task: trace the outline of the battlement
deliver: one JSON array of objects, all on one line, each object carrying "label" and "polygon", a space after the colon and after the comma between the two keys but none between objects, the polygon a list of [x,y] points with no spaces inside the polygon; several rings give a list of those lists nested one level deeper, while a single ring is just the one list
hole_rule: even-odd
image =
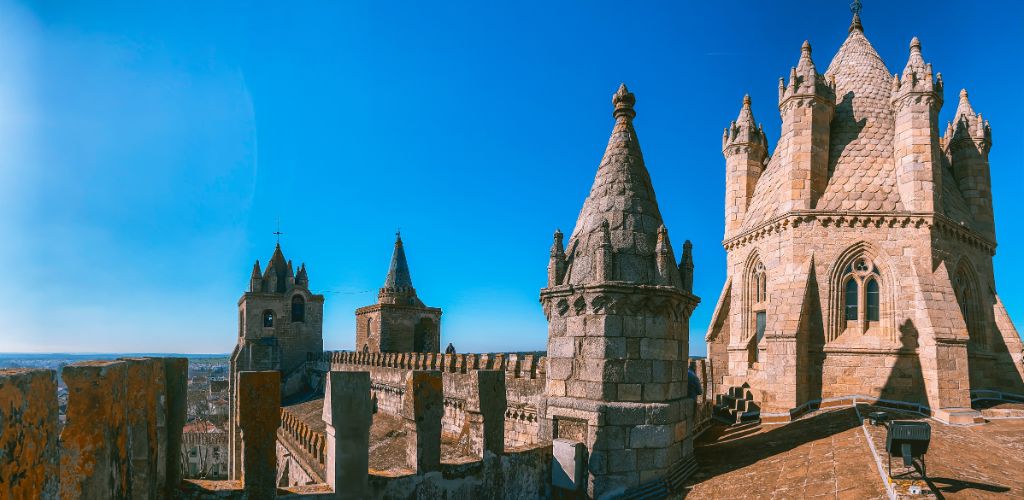
[{"label": "battlement", "polygon": [[307,356],[308,361],[328,363],[332,365],[355,365],[413,370],[435,370],[448,373],[467,373],[477,370],[499,370],[506,372],[506,378],[515,379],[545,379],[546,357],[529,354],[511,353],[466,354],[420,353],[411,352],[405,353],[356,352],[348,351],[326,351],[321,354],[311,353]]}]

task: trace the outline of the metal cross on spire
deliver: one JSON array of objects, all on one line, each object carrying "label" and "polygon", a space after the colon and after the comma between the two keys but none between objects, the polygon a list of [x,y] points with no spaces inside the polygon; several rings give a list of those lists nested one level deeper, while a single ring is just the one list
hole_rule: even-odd
[{"label": "metal cross on spire", "polygon": [[284,233],[280,231],[280,220],[278,217],[277,226],[277,230],[273,233],[276,237],[278,247],[280,243],[280,236],[284,234]]},{"label": "metal cross on spire", "polygon": [[862,9],[862,2],[859,0],[854,0],[850,5],[850,9],[853,14],[855,15],[859,15]]}]

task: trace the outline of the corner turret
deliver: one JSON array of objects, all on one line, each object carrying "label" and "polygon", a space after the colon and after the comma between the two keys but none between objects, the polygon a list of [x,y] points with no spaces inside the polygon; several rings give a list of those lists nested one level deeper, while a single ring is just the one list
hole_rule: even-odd
[{"label": "corner turret", "polygon": [[991,241],[995,242],[995,232],[990,173],[988,156],[992,144],[991,127],[981,114],[975,112],[969,100],[967,90],[961,90],[958,107],[953,121],[948,124],[942,143],[961,192],[970,210],[976,229]]},{"label": "corner turret", "polygon": [[921,42],[915,37],[911,40],[909,58],[901,76],[894,76],[893,89],[891,99],[895,121],[894,153],[897,185],[902,202],[908,210],[916,212],[934,212],[941,211],[942,176],[937,121],[938,113],[943,103],[941,74],[933,81],[932,66],[925,63],[921,53]]},{"label": "corner turret", "polygon": [[548,287],[560,285],[564,277],[566,266],[566,261],[563,242],[563,234],[560,230],[556,230],[553,236],[553,243],[550,252],[550,256],[548,268]]},{"label": "corner turret", "polygon": [[791,69],[788,85],[780,78],[779,91],[779,107],[782,120],[782,132],[779,144],[782,162],[788,173],[788,190],[784,192],[782,203],[784,211],[813,209],[827,187],[830,132],[830,124],[836,107],[835,81],[818,72],[811,56],[811,45],[806,41],[802,44],[799,64]]},{"label": "corner turret", "polygon": [[745,94],[739,116],[725,129],[722,140],[723,154],[726,159],[725,239],[735,236],[741,226],[756,185],[764,169],[768,151],[767,140],[762,127],[756,124],[752,113],[750,96]]}]

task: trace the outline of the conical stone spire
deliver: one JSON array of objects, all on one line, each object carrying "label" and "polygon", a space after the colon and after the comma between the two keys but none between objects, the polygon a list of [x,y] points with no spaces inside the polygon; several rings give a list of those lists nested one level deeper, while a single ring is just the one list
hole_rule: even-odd
[{"label": "conical stone spire", "polygon": [[285,258],[281,249],[280,244],[277,244],[273,254],[269,261],[263,277],[266,292],[279,293],[283,293],[287,291],[289,282],[289,278],[293,277],[290,264]]},{"label": "conical stone spire", "polygon": [[613,97],[615,124],[591,189],[580,213],[574,230],[567,246],[568,269],[563,284],[576,285],[598,283],[608,281],[658,285],[658,275],[655,259],[655,248],[662,219],[633,124],[635,97],[623,83]]},{"label": "conical stone spire", "polygon": [[417,297],[412,283],[411,276],[407,262],[403,244],[400,234],[396,232],[396,239],[389,269],[384,285],[379,292],[379,302],[384,303],[418,305],[422,305]]}]

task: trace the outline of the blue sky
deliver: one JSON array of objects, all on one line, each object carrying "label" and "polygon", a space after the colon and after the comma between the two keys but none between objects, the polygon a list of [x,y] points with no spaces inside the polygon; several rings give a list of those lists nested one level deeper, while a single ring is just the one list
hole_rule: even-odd
[{"label": "blue sky", "polygon": [[[704,353],[703,335],[724,280],[722,128],[737,115],[744,92],[752,94],[755,117],[764,123],[772,148],[778,138],[777,81],[797,62],[801,42],[809,38],[822,71],[848,32],[848,1],[748,2],[200,2],[0,2],[0,230],[6,281],[0,288],[0,351],[229,352],[235,340],[236,305],[255,259],[265,262],[273,251],[275,223],[280,218],[286,257],[307,264],[312,288],[326,294],[325,344],[329,348],[352,348],[355,308],[372,303],[385,276],[395,229],[401,227],[415,285],[426,304],[444,308],[442,336],[463,351],[543,349],[547,327],[537,299],[546,278],[547,253],[554,228],[571,231],[612,128],[610,97],[621,81],[637,94],[636,125],[665,221],[678,250],[684,238],[694,240],[695,292],[704,299],[691,320],[691,353]],[[862,15],[867,36],[894,73],[905,65],[910,37],[920,36],[926,60],[942,73],[948,90],[940,121],[950,120],[961,86],[993,126],[992,174],[999,245],[996,261],[998,290],[1017,322],[1024,321],[1024,251],[1019,194],[1024,185],[1024,127],[1019,56],[1024,10],[1019,2],[868,2]]]}]

